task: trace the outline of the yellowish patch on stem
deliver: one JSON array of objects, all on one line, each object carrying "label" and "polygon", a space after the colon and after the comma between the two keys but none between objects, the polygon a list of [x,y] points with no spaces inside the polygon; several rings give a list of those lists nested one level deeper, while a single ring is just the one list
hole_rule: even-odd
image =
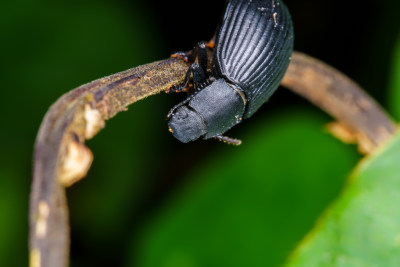
[{"label": "yellowish patch on stem", "polygon": [[338,122],[334,122],[327,124],[327,128],[330,133],[343,142],[349,144],[357,144],[358,142],[358,150],[363,154],[367,154],[371,152],[374,148],[374,144],[372,144],[370,140],[360,133],[353,131],[344,125]]},{"label": "yellowish patch on stem", "polygon": [[66,187],[70,186],[86,176],[89,169],[93,160],[93,155],[91,151],[83,144],[76,140],[72,140],[68,143],[64,158],[62,160],[62,165],[60,170],[59,181],[62,185]]},{"label": "yellowish patch on stem", "polygon": [[50,210],[49,205],[43,200],[39,202],[38,207],[38,219],[36,225],[36,236],[39,238],[43,238],[46,236],[48,223],[48,219],[50,212]]},{"label": "yellowish patch on stem", "polygon": [[349,129],[342,124],[337,122],[332,122],[326,125],[329,132],[337,138],[341,140],[342,142],[350,144],[353,144],[357,142],[357,138],[354,132]]},{"label": "yellowish patch on stem", "polygon": [[32,249],[30,253],[30,259],[29,266],[32,267],[40,267],[41,265],[41,254],[39,250],[37,249]]},{"label": "yellowish patch on stem", "polygon": [[84,116],[86,123],[85,135],[86,139],[89,139],[95,136],[98,132],[100,130],[105,127],[105,123],[100,112],[89,104],[86,104],[84,110]]}]

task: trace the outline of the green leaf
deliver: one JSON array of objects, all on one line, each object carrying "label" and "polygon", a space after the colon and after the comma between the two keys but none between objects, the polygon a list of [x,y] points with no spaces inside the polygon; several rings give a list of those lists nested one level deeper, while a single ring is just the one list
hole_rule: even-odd
[{"label": "green leaf", "polygon": [[311,228],[315,219],[329,202],[338,194],[345,179],[357,160],[357,154],[354,147],[344,145],[322,130],[326,118],[316,113],[298,110],[282,112],[277,117],[262,120],[258,115],[251,122],[241,124],[250,133],[242,138],[243,144],[239,147],[223,147],[220,152],[210,156],[188,177],[186,186],[178,189],[174,196],[146,226],[142,231],[141,240],[137,242],[134,235],[130,254],[132,266],[276,266],[282,263],[296,244]]},{"label": "green leaf", "polygon": [[383,151],[362,161],[351,176],[347,186],[341,196],[337,199],[319,222],[314,230],[304,241],[290,260],[286,267],[307,266],[383,266],[387,267],[394,266],[400,266],[400,169],[400,135],[397,136]]}]

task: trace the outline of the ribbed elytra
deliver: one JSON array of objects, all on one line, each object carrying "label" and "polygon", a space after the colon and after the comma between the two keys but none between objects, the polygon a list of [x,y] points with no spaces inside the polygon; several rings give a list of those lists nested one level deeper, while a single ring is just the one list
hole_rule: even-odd
[{"label": "ribbed elytra", "polygon": [[262,104],[266,102],[279,85],[288,66],[293,48],[293,28],[289,12],[285,5],[279,0],[231,0],[227,4],[222,22],[217,37],[213,61],[216,74],[237,85],[245,92],[248,102],[245,117],[250,117]]},{"label": "ribbed elytra", "polygon": [[[201,137],[205,139],[216,138],[224,142],[239,144],[238,140],[221,135],[234,126],[252,115],[265,103],[278,87],[288,66],[293,48],[293,28],[289,12],[285,5],[279,0],[231,0],[227,3],[216,38],[212,63],[211,76],[207,76],[207,56],[206,45],[202,42],[198,44],[193,51],[192,55],[194,62],[189,69],[185,79],[183,87],[185,87],[191,78],[197,91],[172,109],[168,116],[170,130],[176,138],[185,143]],[[208,78],[212,82],[203,87]],[[176,91],[180,91],[179,87]]]}]

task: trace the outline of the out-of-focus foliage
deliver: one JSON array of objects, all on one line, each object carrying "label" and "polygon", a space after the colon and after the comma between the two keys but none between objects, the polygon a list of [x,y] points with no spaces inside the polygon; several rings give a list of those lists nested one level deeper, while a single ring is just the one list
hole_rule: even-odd
[{"label": "out-of-focus foliage", "polygon": [[392,69],[390,74],[389,93],[389,99],[390,109],[397,120],[400,119],[400,32],[394,49],[392,55]]},{"label": "out-of-focus foliage", "polygon": [[[0,266],[27,266],[28,206],[32,164],[33,144],[41,121],[46,111],[57,98],[75,87],[101,77],[161,58],[162,43],[155,33],[150,34],[146,29],[155,28],[154,23],[147,14],[151,13],[140,5],[129,11],[119,3],[103,1],[77,1],[67,2],[59,1],[51,2],[42,0],[36,1],[21,0],[17,1],[2,1],[0,5],[1,61],[0,133]],[[126,176],[120,175],[115,167],[113,174],[129,181],[132,174],[127,170],[121,170]],[[136,123],[146,128],[146,118],[137,114],[133,116],[142,117]],[[125,145],[129,145],[127,140],[133,140],[127,135]],[[107,186],[110,190],[103,194],[112,193],[111,186]],[[145,131],[139,131],[141,135],[146,135]],[[129,158],[130,154],[120,158]],[[90,203],[91,197],[85,199]],[[156,127],[162,127],[158,122]],[[125,188],[131,186],[126,183]]]},{"label": "out-of-focus foliage", "polygon": [[[67,191],[71,214],[72,239],[71,248],[71,266],[187,266],[191,264],[201,266],[276,266],[283,263],[294,247],[311,228],[326,206],[339,194],[346,178],[358,159],[355,147],[342,144],[324,131],[324,124],[331,120],[305,101],[280,88],[269,102],[252,118],[230,131],[228,135],[243,139],[243,146],[233,147],[213,141],[200,141],[184,145],[173,139],[167,130],[165,115],[183,96],[158,95],[138,103],[125,112],[108,121],[106,127],[87,145],[93,150],[95,159],[88,177]],[[27,266],[28,204],[33,146],[40,122],[50,105],[62,94],[80,85],[103,76],[167,57],[176,50],[188,50],[198,41],[211,38],[224,2],[209,0],[182,5],[177,1],[160,2],[154,5],[148,1],[96,1],[92,0],[70,1],[19,0],[0,2],[1,93],[0,109],[0,266]],[[392,110],[399,118],[399,86],[397,81],[400,63],[392,54],[398,28],[396,0],[372,1],[359,0],[346,3],[346,10],[336,2],[315,0],[300,1],[285,0],[293,16],[296,33],[296,49],[326,61],[348,74],[381,101],[389,95],[383,90],[392,81],[389,92]],[[355,12],[361,4],[365,8],[363,12]],[[394,65],[393,72],[386,71]]]},{"label": "out-of-focus foliage", "polygon": [[244,144],[240,149],[230,148],[217,152],[197,166],[188,179],[190,183],[175,193],[171,201],[165,204],[162,212],[153,218],[144,231],[139,243],[135,243],[133,250],[137,250],[132,261],[138,260],[137,266],[261,266],[266,264],[274,266],[282,262],[298,241],[313,224],[314,220],[340,190],[340,185],[356,161],[355,155],[350,147],[345,147],[327,133],[322,133],[323,118],[308,111],[287,112],[283,111],[278,118],[266,119],[243,136]]},{"label": "out-of-focus foliage", "polygon": [[377,266],[398,267],[400,260],[400,210],[397,205],[400,201],[399,189],[400,185],[400,136],[398,135],[383,151],[363,161],[351,176],[349,181],[343,193],[328,210],[312,233],[299,248],[296,254],[288,265],[292,267],[301,266]]}]

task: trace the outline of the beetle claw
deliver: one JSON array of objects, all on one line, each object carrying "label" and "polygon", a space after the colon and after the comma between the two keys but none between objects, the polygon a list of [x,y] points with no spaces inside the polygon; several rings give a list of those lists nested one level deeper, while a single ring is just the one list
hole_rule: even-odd
[{"label": "beetle claw", "polygon": [[165,93],[172,93],[187,92],[188,90],[185,86],[181,85],[179,86],[173,85],[175,86],[172,86],[165,91]]},{"label": "beetle claw", "polygon": [[178,52],[173,54],[172,53],[171,57],[180,59],[188,63],[189,63],[189,60],[187,54],[183,52]]}]

